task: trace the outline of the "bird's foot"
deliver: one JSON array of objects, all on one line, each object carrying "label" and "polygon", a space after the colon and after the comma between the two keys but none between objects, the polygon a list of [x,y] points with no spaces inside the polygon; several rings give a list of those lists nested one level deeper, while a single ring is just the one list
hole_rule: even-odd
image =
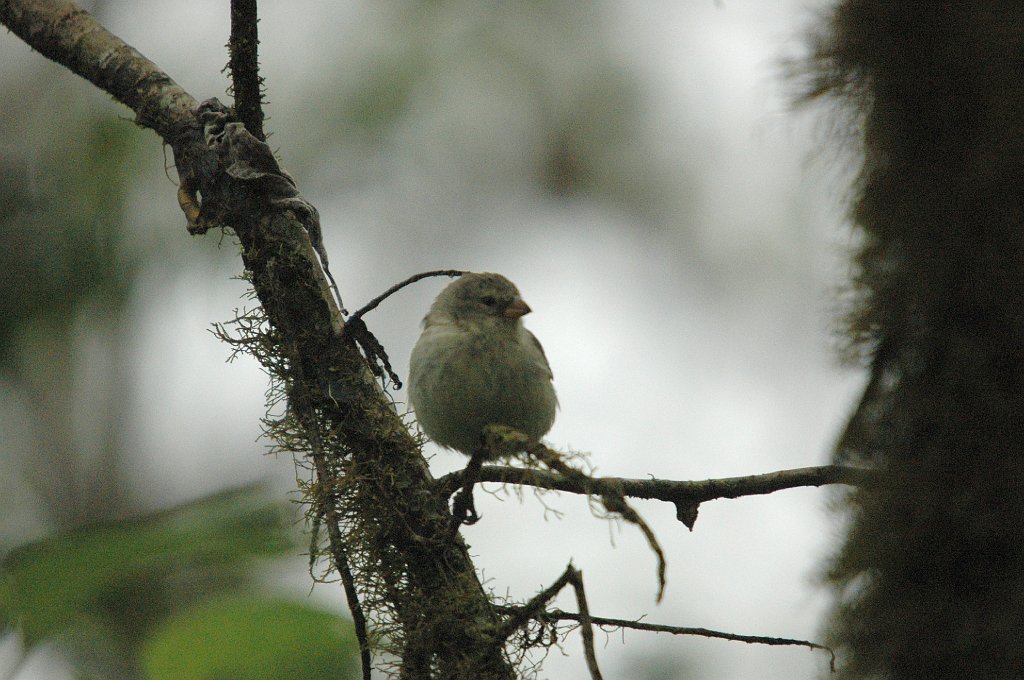
[{"label": "bird's foot", "polygon": [[468,489],[462,489],[454,496],[452,509],[453,521],[459,525],[471,525],[476,523],[481,519],[475,508],[472,486]]},{"label": "bird's foot", "polygon": [[451,532],[453,536],[462,525],[473,525],[479,521],[480,517],[475,508],[473,493],[474,486],[478,480],[481,468],[486,457],[486,451],[482,449],[472,455],[469,462],[462,473],[463,477],[461,488],[454,497],[452,506]]}]

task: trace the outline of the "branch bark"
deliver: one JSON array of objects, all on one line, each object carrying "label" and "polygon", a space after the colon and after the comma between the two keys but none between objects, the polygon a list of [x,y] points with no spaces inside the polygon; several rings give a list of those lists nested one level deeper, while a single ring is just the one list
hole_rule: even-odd
[{"label": "branch bark", "polygon": [[[696,519],[697,509],[701,503],[717,499],[769,494],[782,490],[807,486],[815,487],[833,484],[860,485],[868,484],[873,475],[871,470],[849,466],[834,465],[793,469],[749,476],[691,481],[605,477],[566,476],[537,469],[493,465],[481,467],[476,481],[517,484],[587,495],[600,495],[618,492],[632,498],[659,500],[676,504],[678,518],[691,530]],[[438,487],[447,494],[454,493],[462,484],[462,471],[456,471],[437,479]]]},{"label": "branch bark", "polygon": [[229,68],[232,79],[232,94],[235,100],[235,107],[241,121],[249,132],[260,141],[267,141],[263,128],[262,92],[263,78],[259,75],[258,64],[258,9],[256,0],[231,0],[231,34],[229,42]]},{"label": "branch bark", "polygon": [[0,23],[40,53],[94,84],[134,111],[139,125],[152,129],[169,142],[179,134],[181,128],[192,123],[197,102],[158,67],[133,48],[101,26],[89,13],[72,2],[57,0],[0,0]]}]

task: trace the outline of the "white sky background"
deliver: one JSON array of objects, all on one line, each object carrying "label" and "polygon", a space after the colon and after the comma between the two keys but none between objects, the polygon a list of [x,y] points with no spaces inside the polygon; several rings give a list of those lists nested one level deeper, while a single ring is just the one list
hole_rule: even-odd
[{"label": "white sky background", "polygon": [[[367,167],[352,169],[326,155],[309,167],[291,167],[292,149],[337,149],[344,160],[346,140],[316,138],[331,127],[317,118],[336,104],[317,82],[359,69],[367,54],[396,39],[377,3],[261,2],[261,61],[267,84],[272,142],[321,215],[332,266],[350,310],[412,272],[450,267],[502,272],[516,282],[534,311],[525,321],[546,346],[562,407],[548,441],[588,452],[598,474],[701,480],[822,464],[860,385],[859,377],[836,367],[830,334],[843,245],[841,172],[813,158],[819,142],[812,115],[792,112],[778,59],[802,53],[801,32],[817,3],[750,0],[609,1],[595,30],[610,43],[610,57],[640,82],[643,155],[622,160],[658,177],[690,182],[675,205],[657,226],[598,200],[543,198],[516,172],[534,113],[506,101],[493,106],[471,63],[454,62],[440,93],[422,92],[411,115]],[[665,602],[655,606],[655,562],[638,531],[592,518],[581,497],[545,497],[564,517],[547,517],[535,497],[476,495],[483,521],[463,532],[492,589],[523,600],[557,577],[570,559],[584,572],[592,614],[751,634],[816,639],[827,596],[813,581],[837,535],[824,490],[808,489],[705,504],[692,534],[676,521],[670,504],[635,503],[657,533],[669,561]],[[189,240],[166,179],[152,178],[138,210],[160,218],[147,229],[178,229],[165,242],[178,252],[146,273],[138,292],[137,398],[138,479],[154,490],[154,503],[175,503],[238,482],[268,477],[288,482],[292,462],[263,456],[257,420],[263,413],[264,377],[251,362],[224,363],[228,350],[207,332],[210,322],[228,319],[240,302],[232,245],[225,245],[225,265],[213,277],[181,269],[193,254],[213,248],[216,236]],[[606,677],[715,680],[815,678],[828,673],[826,655],[805,650],[630,632],[610,636],[597,653]],[[203,2],[109,2],[102,20],[199,97],[224,96],[228,4]],[[423,312],[444,282],[433,279],[402,292],[366,318],[404,376]],[[541,676],[574,680],[588,677],[577,638],[549,656]],[[16,678],[57,678],[50,659],[38,654]],[[300,558],[294,572],[269,575],[301,595],[309,586]],[[463,465],[460,455],[440,451],[431,462],[437,475]],[[461,162],[467,155],[495,175],[467,178]],[[340,588],[321,585],[313,596],[341,604]],[[468,185],[475,192],[469,205],[453,201]],[[458,21],[435,33],[459,37]],[[0,36],[4,56],[12,52],[10,34]],[[668,227],[673,209],[680,213],[678,230]],[[557,604],[574,609],[568,595]]]}]

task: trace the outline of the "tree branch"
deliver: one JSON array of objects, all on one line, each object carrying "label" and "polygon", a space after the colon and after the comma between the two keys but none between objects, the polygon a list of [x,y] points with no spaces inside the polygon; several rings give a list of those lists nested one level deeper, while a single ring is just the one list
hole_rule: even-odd
[{"label": "tree branch", "polygon": [[258,62],[258,13],[256,0],[231,0],[231,33],[229,41],[229,68],[232,79],[232,94],[234,98],[237,115],[248,131],[260,141],[267,141],[263,128],[264,114],[262,110],[262,94],[263,78],[259,75]]},{"label": "tree branch", "polygon": [[0,0],[0,22],[35,50],[97,86],[134,111],[139,125],[152,129],[171,144],[182,128],[194,121],[193,111],[198,103],[151,61],[102,26],[87,12],[72,2],[61,0]]},{"label": "tree branch", "polygon": [[835,673],[835,652],[828,646],[805,640],[763,636],[745,635],[694,627],[682,627],[648,623],[623,619],[589,616],[585,620],[578,614],[556,610],[549,610],[540,615],[543,620],[574,621],[584,625],[591,625],[654,632],[663,632],[675,635],[688,635],[748,643],[776,646],[800,646],[828,652],[830,656],[830,670]]},{"label": "tree branch", "polygon": [[[481,468],[477,481],[518,484],[579,494],[600,495],[619,490],[626,496],[633,498],[659,500],[676,504],[678,518],[691,530],[696,519],[697,507],[703,502],[717,499],[769,494],[781,490],[807,486],[817,487],[832,484],[863,485],[869,482],[874,472],[863,468],[835,465],[784,470],[757,475],[696,481],[683,481],[656,479],[636,479],[613,477],[570,477],[550,472],[518,467],[489,465]],[[450,495],[462,484],[462,471],[456,471],[437,479],[438,488]]]}]

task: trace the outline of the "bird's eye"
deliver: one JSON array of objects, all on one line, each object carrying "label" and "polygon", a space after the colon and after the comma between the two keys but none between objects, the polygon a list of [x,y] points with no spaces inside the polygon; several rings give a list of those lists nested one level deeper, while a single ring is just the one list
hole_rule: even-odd
[{"label": "bird's eye", "polygon": [[488,295],[489,296],[484,296],[480,298],[480,301],[487,306],[492,307],[497,303],[496,297]]}]

